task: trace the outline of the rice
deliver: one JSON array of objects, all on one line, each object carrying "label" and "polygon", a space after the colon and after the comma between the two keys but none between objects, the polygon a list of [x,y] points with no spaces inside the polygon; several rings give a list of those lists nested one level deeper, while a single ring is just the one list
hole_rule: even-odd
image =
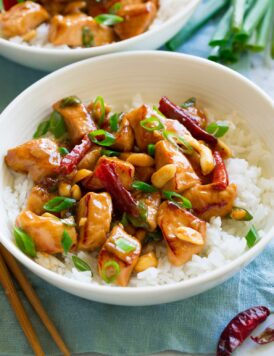
[{"label": "rice", "polygon": [[[36,30],[36,35],[33,39],[28,42],[24,40],[21,36],[16,36],[9,39],[9,41],[18,44],[26,46],[44,47],[50,49],[74,49],[66,45],[62,45],[58,46],[52,44],[48,42],[49,27],[49,23],[42,23]],[[163,24],[165,22],[174,16],[181,8],[187,4],[187,0],[160,0],[160,7],[158,11],[155,19],[151,25],[150,24],[149,30],[154,30],[160,28]]]},{"label": "rice", "polygon": [[[156,252],[159,263],[157,268],[150,268],[131,277],[129,286],[134,287],[152,286],[170,284],[190,279],[217,269],[231,262],[243,254],[247,249],[246,239],[244,238],[252,223],[257,227],[261,238],[265,233],[263,229],[267,218],[274,206],[274,179],[263,177],[261,166],[269,154],[264,146],[249,130],[243,120],[235,113],[226,116],[222,119],[230,124],[230,129],[223,140],[232,148],[235,158],[227,159],[226,164],[230,182],[236,184],[238,194],[234,205],[247,209],[253,216],[252,222],[243,222],[213,217],[207,225],[206,242],[201,255],[193,255],[191,260],[182,266],[176,267],[169,263],[166,252],[165,242],[157,243]],[[59,258],[43,253],[38,253],[35,261],[42,266],[64,276],[84,283],[99,284],[105,284],[98,275],[97,266],[97,258],[98,252],[87,253],[79,250],[76,255],[91,265],[91,272],[79,272],[74,266],[71,258],[72,254]],[[17,214],[24,206],[27,195],[32,185],[31,179],[15,173],[12,186],[5,187],[4,200],[10,224],[13,225]],[[132,100],[135,107],[140,105],[143,101],[139,94]],[[214,120],[214,113],[206,109],[209,120]]]}]

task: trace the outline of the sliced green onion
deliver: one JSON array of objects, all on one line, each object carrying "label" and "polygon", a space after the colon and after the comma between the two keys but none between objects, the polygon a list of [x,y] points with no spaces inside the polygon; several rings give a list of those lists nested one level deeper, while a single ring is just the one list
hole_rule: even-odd
[{"label": "sliced green onion", "polygon": [[160,120],[159,118],[153,116],[151,117],[150,117],[141,121],[140,120],[140,125],[146,130],[150,132],[158,130],[161,130],[165,128],[163,124]]},{"label": "sliced green onion", "polygon": [[67,148],[65,147],[59,147],[58,149],[59,153],[63,156],[67,155],[69,152]]},{"label": "sliced green onion", "polygon": [[85,25],[82,29],[82,45],[87,48],[93,46],[94,37],[92,32],[90,28],[86,26]]},{"label": "sliced green onion", "polygon": [[60,212],[68,209],[75,205],[76,201],[76,200],[71,198],[58,196],[59,197],[56,197],[47,202],[43,207],[46,211],[55,212]]},{"label": "sliced green onion", "polygon": [[253,217],[246,209],[238,207],[233,207],[231,212],[229,216],[233,219],[235,220],[242,221],[249,221],[253,219]]},{"label": "sliced green onion", "polygon": [[[192,208],[192,204],[191,201],[179,194],[173,191],[163,191],[163,194],[166,199],[174,203],[175,203],[181,207],[186,209],[190,209]],[[177,201],[180,200],[179,202]]]},{"label": "sliced green onion", "polygon": [[184,102],[181,106],[182,108],[186,108],[186,109],[190,107],[192,107],[196,105],[196,98],[194,97],[192,97],[190,98]]},{"label": "sliced green onion", "polygon": [[77,256],[73,255],[72,258],[73,263],[77,270],[81,272],[87,271],[91,271],[91,269],[88,263],[83,260]]},{"label": "sliced green onion", "polygon": [[73,244],[73,242],[69,234],[65,229],[62,236],[62,238],[61,243],[64,250],[64,253],[67,254]]},{"label": "sliced green onion", "polygon": [[245,237],[245,238],[247,242],[247,246],[250,248],[254,246],[259,239],[259,236],[257,231],[254,225],[253,224]]},{"label": "sliced green onion", "polygon": [[136,181],[132,183],[132,187],[137,190],[144,191],[142,192],[151,193],[159,191],[154,187],[151,185],[141,181]]},{"label": "sliced green onion", "polygon": [[[107,147],[113,145],[115,141],[115,137],[110,133],[104,130],[100,129],[101,130],[96,130],[89,133],[88,135],[91,141],[96,144],[101,146],[105,146]],[[102,139],[100,139],[101,138],[102,136]],[[98,138],[99,136],[99,139]]]},{"label": "sliced green onion", "polygon": [[105,104],[104,100],[102,96],[97,96],[94,102],[93,107],[93,111],[96,110],[97,105],[99,104],[100,106],[100,110],[101,114],[99,119],[98,126],[100,127],[103,123],[105,119],[105,112],[106,114]]},{"label": "sliced green onion", "polygon": [[164,118],[166,118],[164,114],[156,107],[158,106],[153,105],[153,110],[159,115]]},{"label": "sliced green onion", "polygon": [[102,278],[106,283],[110,283],[114,282],[120,272],[120,266],[117,262],[112,260],[112,261],[106,261],[102,269]]},{"label": "sliced green onion", "polygon": [[38,138],[42,137],[43,136],[48,132],[50,125],[50,121],[48,120],[41,122],[38,126],[33,136],[33,138],[37,139]]},{"label": "sliced green onion", "polygon": [[116,240],[115,241],[115,245],[121,250],[126,253],[129,253],[135,250],[136,248],[135,246],[125,239],[121,237]]},{"label": "sliced green onion", "polygon": [[68,97],[67,97],[63,99],[62,100],[60,104],[60,107],[63,108],[77,105],[81,104],[81,100],[76,96],[70,96]]},{"label": "sliced green onion", "polygon": [[119,128],[119,119],[120,115],[117,113],[113,113],[115,114],[111,115],[109,119],[111,131],[113,132],[117,132]]},{"label": "sliced green onion", "polygon": [[125,213],[124,212],[121,219],[121,223],[124,227],[128,226],[129,223],[127,219],[127,214]]},{"label": "sliced green onion", "polygon": [[140,217],[136,218],[130,215],[127,215],[127,218],[131,224],[135,227],[145,228],[146,229],[148,228],[148,224],[147,220],[148,210],[146,205],[143,201],[139,201],[138,204],[139,216]]},{"label": "sliced green onion", "polygon": [[66,128],[65,122],[62,116],[59,112],[55,111],[54,110],[50,116],[50,124],[49,129],[51,132],[57,139],[63,136],[66,132],[67,131]]},{"label": "sliced green onion", "polygon": [[13,233],[14,233],[16,244],[20,250],[30,257],[35,257],[36,255],[36,250],[35,245],[31,237],[24,231],[20,228],[16,227],[14,227]]},{"label": "sliced green onion", "polygon": [[[170,131],[164,130],[163,133],[164,138],[168,140],[171,143],[178,148],[185,154],[189,154],[189,155],[193,153],[193,149],[191,145],[182,137],[180,137],[175,133]],[[183,147],[179,145],[183,143]]]},{"label": "sliced green onion", "polygon": [[94,19],[96,23],[101,24],[106,26],[110,26],[123,22],[124,20],[123,18],[114,14],[101,14],[97,16]]},{"label": "sliced green onion", "polygon": [[112,150],[108,150],[102,149],[100,152],[101,156],[105,155],[103,156],[114,157],[118,157],[120,154],[120,152]]},{"label": "sliced green onion", "polygon": [[120,2],[117,2],[111,6],[109,10],[109,13],[112,14],[116,14],[118,10],[119,11],[121,9],[122,5]]},{"label": "sliced green onion", "polygon": [[147,147],[148,154],[153,157],[155,156],[155,144],[149,144]]},{"label": "sliced green onion", "polygon": [[208,125],[206,129],[207,132],[213,135],[218,138],[224,136],[227,132],[229,130],[229,126],[226,122],[218,121],[217,122],[213,122]]},{"label": "sliced green onion", "polygon": [[161,231],[158,228],[156,231],[152,232],[147,232],[144,240],[144,244],[147,243],[151,242],[155,242],[163,240],[163,236]]}]

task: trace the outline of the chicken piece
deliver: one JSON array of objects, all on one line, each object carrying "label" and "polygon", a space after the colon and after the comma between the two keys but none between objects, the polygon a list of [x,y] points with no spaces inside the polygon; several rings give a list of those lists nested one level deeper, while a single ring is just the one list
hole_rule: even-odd
[{"label": "chicken piece", "polygon": [[174,191],[179,193],[195,185],[200,183],[200,179],[195,172],[187,158],[175,147],[169,141],[163,140],[158,142],[155,146],[155,154],[156,170],[158,170],[162,167],[168,164],[174,164],[177,166],[175,175],[172,179],[167,182],[163,188],[163,190],[167,190]]},{"label": "chicken piece", "polygon": [[40,5],[32,1],[25,1],[27,2],[22,2],[15,5],[1,16],[0,25],[2,33],[4,37],[9,38],[15,36],[21,36],[25,35],[29,31],[34,29],[42,23],[48,20],[49,16],[48,12]]},{"label": "chicken piece", "polygon": [[84,136],[86,134],[97,129],[95,124],[91,118],[84,104],[81,103],[68,106],[62,106],[62,100],[57,102],[53,105],[53,109],[60,113],[64,119],[68,132],[73,144],[78,144]]},{"label": "chicken piece", "polygon": [[128,217],[133,226],[137,227],[141,227],[151,232],[155,231],[157,227],[157,214],[161,201],[161,196],[159,192],[151,193],[147,193],[137,192],[134,197],[138,203],[139,209],[141,213],[140,217],[136,218]]},{"label": "chicken piece", "polygon": [[114,32],[112,28],[98,24],[94,20],[93,18],[82,13],[75,13],[77,14],[66,15],[68,16],[58,15],[54,16],[51,20],[50,24],[49,37],[49,41],[55,45],[67,45],[73,47],[80,47],[82,46],[87,47],[98,46],[114,42]]},{"label": "chicken piece", "polygon": [[108,239],[102,248],[99,254],[98,259],[98,265],[99,273],[102,279],[110,284],[112,282],[120,286],[126,286],[128,283],[131,275],[138,260],[141,250],[141,245],[139,241],[135,238],[124,231],[123,226],[120,224],[115,226],[112,230],[110,235]]},{"label": "chicken piece", "polygon": [[7,154],[5,157],[5,161],[9,168],[17,172],[24,173],[29,173],[34,182],[39,183],[43,178],[56,175],[61,159],[57,144],[51,140],[47,138],[43,138],[39,139],[31,140],[23,144],[12,149],[9,149]]},{"label": "chicken piece", "polygon": [[57,14],[62,14],[64,10],[71,0],[39,0],[39,4],[40,2],[47,10],[51,16],[53,16]]},{"label": "chicken piece", "polygon": [[109,232],[112,215],[112,201],[110,195],[107,193],[100,193],[88,192],[80,201],[77,210],[77,223],[79,227],[79,249],[87,250],[92,251],[104,244],[107,238],[107,233]]},{"label": "chicken piece", "polygon": [[124,21],[115,25],[114,30],[121,40],[127,39],[141,34],[147,30],[154,19],[156,15],[157,9],[155,3],[150,1],[143,4],[139,4],[127,5],[121,8],[116,14],[124,18]]},{"label": "chicken piece", "polygon": [[80,162],[77,167],[79,169],[85,169],[94,170],[95,166],[96,166],[97,162],[101,156],[101,148],[99,147],[93,147],[83,158]]},{"label": "chicken piece", "polygon": [[124,116],[120,123],[119,129],[115,135],[115,144],[111,146],[113,149],[125,152],[129,152],[132,151],[134,144],[134,135],[133,130],[130,125],[128,119]]},{"label": "chicken piece", "polygon": [[146,182],[150,182],[151,177],[154,172],[154,168],[152,167],[137,167],[136,165],[135,170],[135,176],[136,180]]},{"label": "chicken piece", "polygon": [[102,163],[106,161],[111,162],[115,167],[115,171],[119,178],[122,184],[127,190],[130,189],[133,181],[135,171],[134,167],[131,163],[123,161],[119,159],[114,157],[110,157],[102,156],[98,161],[93,174],[90,178],[88,178],[83,182],[86,189],[93,190],[98,190],[103,189],[103,185],[99,179],[96,175],[96,170],[100,165]]},{"label": "chicken piece", "polygon": [[37,185],[32,188],[32,189],[28,197],[26,205],[26,210],[28,210],[36,214],[36,215],[40,215],[44,213],[45,211],[43,207],[45,203],[52,199],[55,196],[43,187],[38,185]]},{"label": "chicken piece", "polygon": [[130,123],[130,124],[133,129],[135,137],[136,142],[139,148],[144,152],[147,148],[148,144],[154,144],[162,139],[162,134],[158,131],[148,131],[143,128],[140,124],[141,121],[153,116],[159,118],[157,114],[146,105],[142,105],[141,107],[135,109],[128,112],[125,116]]},{"label": "chicken piece", "polygon": [[77,240],[77,236],[76,231],[74,226],[66,225],[58,218],[52,214],[46,213],[42,216],[39,216],[34,213],[30,211],[24,211],[19,214],[16,220],[16,225],[23,230],[33,239],[36,249],[41,252],[45,252],[51,254],[61,253],[65,250],[62,245],[62,242],[64,231],[68,233],[72,241],[72,247],[76,245]]},{"label": "chicken piece", "polygon": [[127,5],[138,4],[145,2],[145,0],[102,0],[98,2],[97,0],[89,0],[88,3],[88,12],[90,16],[94,17],[102,13],[109,13],[109,12],[113,6],[118,3],[122,6],[119,7],[121,8]]},{"label": "chicken piece", "polygon": [[79,13],[84,9],[87,7],[86,1],[70,1],[65,7],[63,11],[64,14],[68,14]]},{"label": "chicken piece", "polygon": [[194,211],[200,218],[208,221],[211,217],[216,216],[225,217],[231,212],[233,205],[235,199],[237,194],[237,187],[235,184],[231,184],[224,190],[220,191],[214,190],[212,183],[207,185],[198,185],[193,187],[184,193],[184,196],[191,201]]},{"label": "chicken piece", "polygon": [[206,234],[206,223],[190,213],[186,210],[181,208],[174,203],[165,200],[161,205],[158,211],[158,219],[157,217],[158,224],[161,229],[167,245],[167,255],[170,262],[178,267],[191,259],[192,255],[200,253],[202,250],[205,242]]}]

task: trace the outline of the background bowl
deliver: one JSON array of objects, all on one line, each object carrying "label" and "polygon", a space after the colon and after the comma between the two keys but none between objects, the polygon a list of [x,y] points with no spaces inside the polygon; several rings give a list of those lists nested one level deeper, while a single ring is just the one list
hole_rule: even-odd
[{"label": "background bowl", "polygon": [[16,62],[32,68],[48,71],[51,71],[77,61],[100,55],[117,52],[137,50],[151,50],[159,48],[182,28],[191,16],[201,0],[190,0],[188,1],[182,1],[182,5],[181,9],[159,27],[146,32],[138,36],[119,42],[102,46],[90,48],[66,49],[56,49],[40,48],[32,46],[26,46],[14,43],[0,37],[0,54],[9,59]]},{"label": "background bowl", "polygon": [[[74,64],[49,75],[27,89],[10,104],[0,117],[0,156],[2,164],[0,174],[0,200],[2,200],[3,188],[9,183],[10,175],[3,161],[7,149],[22,143],[31,137],[39,121],[48,115],[51,110],[52,103],[65,96],[76,94],[83,100],[88,101],[98,95],[102,95],[106,101],[119,107],[123,107],[124,103],[130,104],[136,93],[140,93],[145,102],[157,102],[161,96],[166,95],[175,101],[180,102],[184,98],[196,96],[201,104],[219,112],[228,113],[235,110],[248,121],[248,125],[264,140],[273,157],[274,151],[274,109],[272,101],[258,88],[245,78],[225,67],[200,58],[165,52],[143,52],[116,54],[95,58]],[[265,229],[267,233],[255,246],[237,259],[221,268],[190,280],[171,285],[156,287],[126,288],[88,285],[58,275],[38,265],[21,252],[14,244],[3,201],[0,207],[1,234],[0,239],[13,255],[32,271],[42,278],[58,287],[78,296],[97,301],[115,304],[130,305],[148,305],[169,302],[189,297],[202,292],[219,284],[227,279],[237,272],[258,255],[270,240],[274,233],[272,225],[274,220],[273,214],[269,218]],[[273,175],[273,166],[270,160],[267,165],[272,170],[266,173]],[[263,118],[264,125],[257,124]]]}]

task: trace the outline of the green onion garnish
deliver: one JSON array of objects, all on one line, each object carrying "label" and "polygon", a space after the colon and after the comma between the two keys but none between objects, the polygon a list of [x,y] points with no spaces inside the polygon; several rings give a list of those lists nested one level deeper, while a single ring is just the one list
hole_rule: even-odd
[{"label": "green onion garnish", "polygon": [[46,211],[55,212],[60,212],[68,209],[75,205],[76,201],[75,199],[64,197],[59,196],[57,197],[56,197],[47,202],[43,207]]},{"label": "green onion garnish", "polygon": [[153,105],[153,110],[159,115],[164,118],[166,118],[164,114],[156,107],[158,106]]},{"label": "green onion garnish", "polygon": [[82,29],[82,45],[87,48],[93,46],[94,37],[92,32],[90,28],[86,26],[85,25]]},{"label": "green onion garnish", "polygon": [[39,124],[33,136],[33,138],[38,139],[36,138],[40,138],[40,137],[45,135],[48,132],[50,124],[49,120],[45,121],[44,121]]},{"label": "green onion garnish", "polygon": [[110,126],[112,132],[117,132],[119,128],[119,116],[121,116],[117,113],[114,113],[114,114],[110,116],[109,120]]},{"label": "green onion garnish", "polygon": [[147,232],[144,240],[143,243],[155,242],[163,240],[163,236],[161,231],[158,228],[156,231],[152,232]]},{"label": "green onion garnish", "polygon": [[101,14],[97,16],[94,19],[96,23],[101,24],[107,26],[111,26],[122,22],[125,20],[121,17],[113,14]]},{"label": "green onion garnish", "polygon": [[[192,208],[192,204],[191,201],[179,194],[175,192],[171,191],[163,191],[163,194],[166,199],[178,205],[183,208],[187,209],[191,209]],[[177,201],[180,200],[179,202]]]},{"label": "green onion garnish", "polygon": [[121,237],[116,240],[115,241],[115,245],[121,250],[126,253],[129,253],[135,250],[136,248],[135,246],[130,243],[130,242],[125,239]]},{"label": "green onion garnish", "polygon": [[192,97],[190,98],[184,102],[181,106],[182,108],[186,108],[187,110],[187,108],[195,106],[196,102],[196,98],[194,97]]},{"label": "green onion garnish", "polygon": [[128,226],[129,223],[127,219],[127,214],[125,213],[124,212],[121,219],[121,223],[124,227]]},{"label": "green onion garnish", "polygon": [[65,229],[62,236],[62,238],[61,243],[64,250],[64,253],[67,254],[73,244],[72,240],[69,234]]},{"label": "green onion garnish", "polygon": [[150,117],[141,121],[140,120],[140,125],[146,130],[152,132],[152,131],[161,130],[165,128],[163,124],[160,120],[159,118],[153,116],[151,117]]},{"label": "green onion garnish", "polygon": [[63,108],[77,105],[81,104],[81,100],[76,96],[70,96],[68,97],[67,97],[63,99],[62,100],[60,104],[60,107]]},{"label": "green onion garnish", "polygon": [[155,153],[155,144],[149,144],[147,147],[148,154],[153,157],[154,157]]},{"label": "green onion garnish", "polygon": [[105,146],[107,147],[113,145],[115,141],[115,137],[110,133],[104,130],[100,129],[98,130],[96,130],[89,133],[88,135],[91,141],[96,144],[101,146]]},{"label": "green onion garnish", "polygon": [[102,125],[105,119],[105,112],[106,114],[105,104],[104,100],[102,96],[97,96],[94,102],[93,107],[93,113],[97,108],[97,107],[99,103],[100,111],[101,115],[100,116],[98,124],[99,128]]},{"label": "green onion garnish", "polygon": [[14,227],[13,233],[14,233],[16,244],[20,250],[30,257],[35,257],[36,255],[36,250],[35,245],[31,237],[25,232],[20,228],[16,227]]},{"label": "green onion garnish", "polygon": [[62,116],[59,112],[55,111],[53,111],[50,116],[49,122],[49,129],[53,135],[57,138],[59,138],[63,136],[66,132],[66,127],[65,122]]},{"label": "green onion garnish", "polygon": [[120,272],[120,265],[115,261],[106,261],[102,269],[102,279],[107,283],[112,283],[116,278]]},{"label": "green onion garnish", "polygon": [[63,156],[67,155],[69,152],[67,148],[65,147],[59,147],[58,149],[59,153]]},{"label": "green onion garnish", "polygon": [[112,150],[108,150],[102,149],[100,152],[101,156],[105,155],[103,156],[114,157],[118,157],[120,154],[120,152]]},{"label": "green onion garnish", "polygon": [[225,122],[219,121],[215,122],[213,122],[208,125],[206,129],[207,132],[213,135],[218,138],[224,136],[229,129],[229,125]]},{"label": "green onion garnish", "polygon": [[147,206],[143,201],[139,201],[138,203],[139,217],[136,218],[130,215],[127,215],[127,218],[130,223],[135,227],[138,227],[147,229],[148,227],[148,220],[147,222],[148,210]]},{"label": "green onion garnish", "polygon": [[231,212],[229,216],[231,218],[235,220],[242,221],[249,221],[253,219],[253,217],[246,209],[238,207],[233,207]]},{"label": "green onion garnish", "polygon": [[85,271],[91,271],[91,269],[88,263],[83,260],[77,256],[73,255],[72,258],[72,262],[73,260],[74,265],[78,271],[84,272]]},{"label": "green onion garnish", "polygon": [[[179,136],[175,133],[170,131],[164,130],[163,133],[164,138],[165,138],[171,143],[178,148],[185,154],[189,154],[189,155],[193,153],[193,149],[191,145],[182,137]],[[182,144],[183,146],[183,147],[181,146]]]},{"label": "green onion garnish", "polygon": [[151,185],[141,181],[136,181],[132,183],[132,187],[137,190],[144,191],[142,192],[151,193],[159,191],[154,187]]},{"label": "green onion garnish", "polygon": [[247,246],[250,248],[254,246],[259,238],[258,232],[257,231],[254,225],[253,224],[245,237],[245,238],[247,242]]},{"label": "green onion garnish", "polygon": [[115,4],[110,7],[109,12],[111,14],[116,14],[118,10],[119,11],[121,9],[122,5],[120,2],[116,2]]}]

